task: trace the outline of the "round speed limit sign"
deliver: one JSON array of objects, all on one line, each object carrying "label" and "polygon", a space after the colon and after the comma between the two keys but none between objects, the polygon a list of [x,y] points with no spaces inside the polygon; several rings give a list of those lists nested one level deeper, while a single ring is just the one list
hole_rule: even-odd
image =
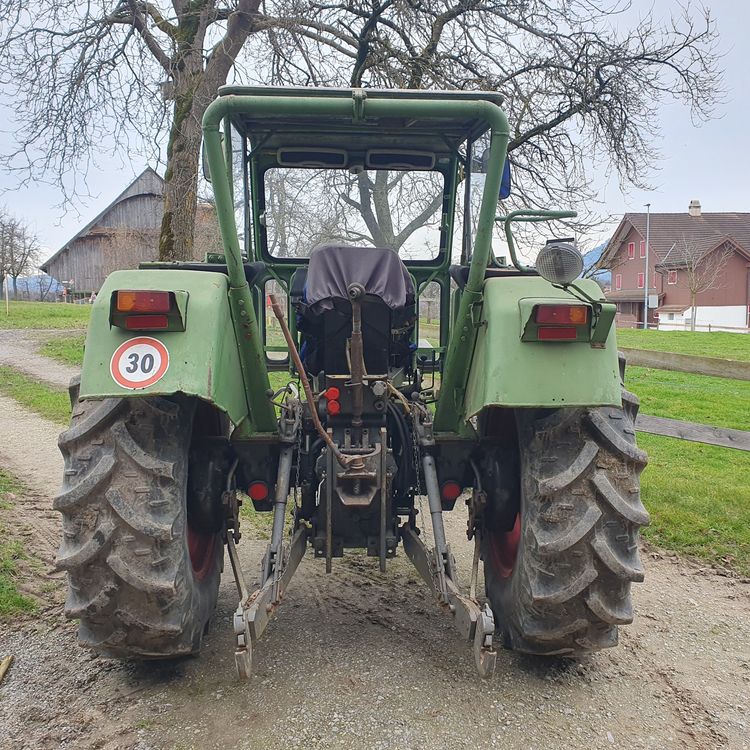
[{"label": "round speed limit sign", "polygon": [[131,390],[142,389],[154,384],[163,377],[169,367],[169,355],[168,351],[162,342],[150,337],[136,337],[125,342],[118,347],[112,357],[110,365],[111,374],[116,383],[122,387]]}]

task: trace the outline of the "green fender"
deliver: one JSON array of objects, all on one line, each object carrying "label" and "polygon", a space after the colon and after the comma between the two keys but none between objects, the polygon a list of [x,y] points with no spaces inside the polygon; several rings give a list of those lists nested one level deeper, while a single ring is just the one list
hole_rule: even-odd
[{"label": "green fender", "polygon": [[[228,297],[228,278],[220,273],[178,270],[129,270],[114,272],[105,281],[93,305],[85,347],[81,379],[80,398],[133,397],[182,393],[199,397],[213,404],[226,413],[236,426],[249,414]],[[110,318],[112,294],[118,290],[160,290],[177,292],[183,317],[185,331],[129,331],[111,325]],[[114,353],[125,343],[145,336],[161,342],[168,352],[168,366],[162,376],[153,384],[134,389],[123,387],[114,379],[111,368]]]},{"label": "green fender", "polygon": [[[604,305],[606,313],[598,322],[609,331],[598,330],[596,338],[603,341],[592,346],[591,341],[523,341],[524,331],[534,303],[545,301],[578,302],[571,294],[554,287],[540,276],[523,276],[516,278],[490,278],[484,284],[481,319],[465,395],[465,418],[470,419],[487,406],[556,408],[567,406],[620,406],[621,392],[616,341],[610,305]],[[592,280],[581,280],[576,285],[593,299],[605,303],[600,287]]]}]

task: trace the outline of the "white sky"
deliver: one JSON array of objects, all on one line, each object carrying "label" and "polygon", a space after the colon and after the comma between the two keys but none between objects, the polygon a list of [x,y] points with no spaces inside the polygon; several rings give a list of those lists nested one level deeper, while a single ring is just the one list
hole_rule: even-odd
[{"label": "white sky", "polygon": [[[750,58],[746,39],[750,31],[750,4],[745,0],[714,0],[708,3],[719,29],[724,57],[721,63],[725,71],[725,102],[718,107],[715,119],[699,127],[694,126],[686,109],[677,103],[664,106],[660,122],[662,137],[658,144],[662,157],[651,177],[652,191],[631,190],[623,193],[616,180],[602,181],[600,196],[603,202],[603,212],[618,216],[627,211],[642,211],[645,203],[650,202],[652,212],[686,212],[690,199],[699,199],[705,212],[750,211],[750,145],[747,140],[750,129]],[[88,173],[88,186],[92,197],[84,200],[80,214],[70,210],[63,215],[56,207],[60,201],[59,191],[47,185],[37,184],[18,190],[12,176],[0,173],[0,202],[12,213],[28,221],[44,248],[53,253],[113,200],[148,163],[137,156],[124,164],[120,159],[108,161],[99,157],[98,166]],[[8,123],[0,123],[0,150],[9,148]],[[676,6],[671,0],[653,0],[656,15]],[[589,247],[606,238],[613,227],[602,229],[601,236],[586,238]],[[650,7],[648,0],[636,0],[636,6]]]}]

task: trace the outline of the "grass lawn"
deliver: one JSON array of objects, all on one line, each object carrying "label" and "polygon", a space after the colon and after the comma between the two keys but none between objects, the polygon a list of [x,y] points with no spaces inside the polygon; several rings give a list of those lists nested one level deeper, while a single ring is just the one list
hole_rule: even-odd
[{"label": "grass lawn", "polygon": [[626,387],[640,397],[642,413],[646,414],[707,424],[718,427],[750,430],[750,382],[639,367],[628,367],[626,373]]},{"label": "grass lawn", "polygon": [[644,530],[644,537],[657,546],[731,568],[742,575],[750,576],[750,453],[640,433],[638,437],[639,445],[649,453],[649,464],[642,476],[642,498],[651,515],[651,525]]},{"label": "grass lawn", "polygon": [[[0,522],[0,619],[22,612],[34,611],[36,604],[30,599],[17,591],[15,581],[19,561],[27,558],[20,543],[10,539],[6,528]],[[22,486],[10,475],[0,469],[0,509],[7,510],[12,508],[12,494],[23,491]]]},{"label": "grass lawn", "polygon": [[4,301],[0,307],[0,329],[50,329],[85,328],[89,321],[91,306],[86,304],[73,304],[11,301],[9,315],[6,314]]},{"label": "grass lawn", "polygon": [[68,336],[68,335],[56,337],[44,343],[40,350],[43,355],[72,366],[81,366],[83,357],[83,351],[85,339],[85,335],[80,335]]},{"label": "grass lawn", "polygon": [[655,331],[647,331],[621,328],[617,330],[617,341],[619,346],[639,349],[660,351],[744,361],[750,361],[750,335],[744,334],[724,332]]},{"label": "grass lawn", "polygon": [[45,418],[63,425],[67,426],[70,420],[70,404],[67,391],[42,384],[23,374],[9,367],[0,366],[0,393],[12,398],[25,407]]}]

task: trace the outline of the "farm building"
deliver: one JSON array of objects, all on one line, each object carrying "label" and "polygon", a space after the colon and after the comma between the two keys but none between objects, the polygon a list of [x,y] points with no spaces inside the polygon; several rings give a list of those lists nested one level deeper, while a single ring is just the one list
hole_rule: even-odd
[{"label": "farm building", "polygon": [[617,321],[619,326],[642,327],[647,276],[649,303],[648,326],[666,330],[713,330],[746,331],[749,325],[750,305],[750,213],[703,213],[699,201],[693,200],[686,213],[650,213],[648,254],[646,250],[646,232],[647,216],[644,212],[625,214],[597,266],[610,270],[612,278],[607,298],[618,305]]},{"label": "farm building", "polygon": [[[158,246],[163,210],[163,179],[151,168],[147,168],[107,207],[51,257],[40,268],[78,295],[98,291],[106,277],[115,270],[135,268],[142,262],[158,260]],[[213,206],[201,202],[196,219],[196,259],[202,259],[206,252],[221,252],[221,242]]]}]

